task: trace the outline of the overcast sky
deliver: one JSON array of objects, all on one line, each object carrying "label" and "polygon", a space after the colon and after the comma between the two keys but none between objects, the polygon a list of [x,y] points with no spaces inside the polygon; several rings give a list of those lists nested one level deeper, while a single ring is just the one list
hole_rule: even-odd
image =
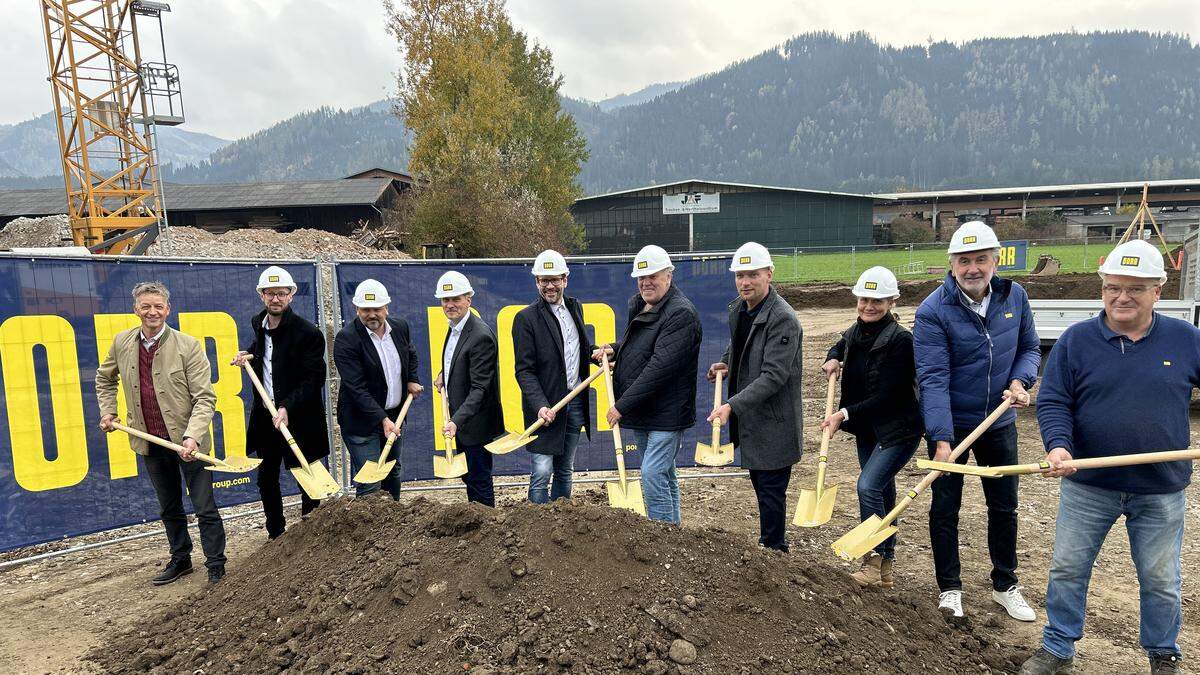
[{"label": "overcast sky", "polygon": [[[1135,29],[1181,33],[1200,40],[1200,0],[1077,0],[1071,3],[1042,0],[922,0],[835,2],[828,0],[509,0],[509,10],[515,25],[552,50],[567,95],[595,100],[635,91],[651,83],[688,79],[764,51],[797,34],[815,30],[866,31],[880,41],[896,45],[924,43],[929,37],[959,42],[978,37],[1041,34],[1064,31]],[[180,67],[188,129],[234,139],[303,111],[323,105],[351,108],[390,96],[401,56],[385,30],[382,0],[170,0],[172,13],[164,15],[168,60]],[[6,17],[0,43],[0,124],[23,121],[51,109],[38,3],[33,0],[0,0],[0,16]]]}]

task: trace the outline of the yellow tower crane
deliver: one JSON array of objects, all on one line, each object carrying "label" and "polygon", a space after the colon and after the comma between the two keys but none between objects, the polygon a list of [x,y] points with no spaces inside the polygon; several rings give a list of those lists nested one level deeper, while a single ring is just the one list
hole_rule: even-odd
[{"label": "yellow tower crane", "polygon": [[[167,4],[145,0],[40,0],[71,231],[75,243],[100,253],[142,253],[167,226],[156,149],[156,125],[178,125],[184,120],[177,68],[165,62],[165,44],[161,27],[161,13],[171,11]],[[138,33],[138,20],[158,23],[162,61],[144,60]]]}]

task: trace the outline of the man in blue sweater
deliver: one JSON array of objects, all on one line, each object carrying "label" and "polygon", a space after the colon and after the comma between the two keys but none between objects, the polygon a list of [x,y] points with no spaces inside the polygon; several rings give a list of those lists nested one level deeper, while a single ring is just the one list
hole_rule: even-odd
[{"label": "man in blue sweater", "polygon": [[[913,333],[915,362],[920,392],[920,404],[929,442],[929,456],[945,462],[958,442],[965,438],[1006,398],[1011,398],[1015,407],[1027,406],[1040,362],[1040,346],[1027,296],[1021,285],[995,276],[1000,245],[992,229],[980,221],[971,221],[956,229],[948,251],[951,270],[943,286],[927,296],[917,311]],[[983,481],[988,523],[988,547],[992,564],[993,599],[1017,620],[1032,621],[1037,617],[1022,596],[1015,572],[1017,564],[1017,476]],[[941,611],[956,617],[963,617],[959,554],[958,520],[963,486],[962,474],[946,474],[933,483],[929,525]],[[1016,414],[1009,410],[956,459],[964,464],[972,452],[980,466],[1011,464],[1017,461]]]},{"label": "man in blue sweater", "polygon": [[1200,384],[1200,331],[1189,323],[1156,314],[1153,310],[1166,277],[1161,253],[1151,244],[1137,239],[1114,248],[1100,269],[1104,310],[1093,319],[1075,324],[1063,333],[1050,354],[1037,404],[1037,416],[1051,469],[1045,475],[1063,477],[1046,603],[1047,617],[1042,646],[1023,666],[1021,674],[1046,675],[1069,670],[1084,623],[1087,592],[1094,562],[1109,530],[1123,514],[1140,588],[1140,643],[1149,656],[1152,674],[1178,673],[1181,656],[1176,640],[1181,627],[1181,550],[1186,504],[1184,489],[1189,485],[1192,468],[1190,460],[1081,471],[1062,464],[1066,460],[1188,448],[1189,444],[1189,405],[1192,389]]}]

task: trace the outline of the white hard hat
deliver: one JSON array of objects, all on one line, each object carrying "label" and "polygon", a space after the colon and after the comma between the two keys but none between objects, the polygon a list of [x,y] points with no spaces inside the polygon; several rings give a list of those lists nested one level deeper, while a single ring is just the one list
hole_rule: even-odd
[{"label": "white hard hat", "polygon": [[459,272],[455,271],[450,271],[443,274],[439,279],[437,283],[437,289],[435,292],[435,298],[440,299],[474,294],[473,288],[466,276]]},{"label": "white hard hat", "polygon": [[735,251],[729,270],[733,272],[756,270],[766,268],[774,269],[774,265],[770,254],[767,248],[755,242],[747,242]]},{"label": "white hard hat", "polygon": [[663,270],[673,270],[674,266],[671,262],[670,257],[664,249],[656,245],[646,245],[635,255],[631,277],[637,278],[651,275]]},{"label": "white hard hat", "polygon": [[970,221],[962,225],[953,233],[948,253],[952,255],[960,253],[984,250],[995,249],[1000,247],[999,241],[991,227],[980,221]]},{"label": "white hard hat", "polygon": [[293,289],[298,288],[290,274],[283,268],[276,266],[269,266],[260,275],[256,289],[260,291],[269,288],[277,288],[288,287]]},{"label": "white hard hat", "polygon": [[536,276],[546,276],[569,275],[569,271],[564,257],[556,251],[552,250],[545,250],[536,257],[533,265],[532,274]]},{"label": "white hard hat", "polygon": [[852,290],[855,296],[865,298],[897,298],[899,294],[897,278],[892,271],[885,267],[875,266],[866,270],[861,274]]},{"label": "white hard hat", "polygon": [[1162,254],[1154,245],[1139,239],[1126,242],[1117,246],[1105,259],[1103,264],[1098,271],[1101,277],[1111,274],[1158,280],[1160,284],[1165,282],[1167,278]]},{"label": "white hard hat", "polygon": [[368,278],[359,283],[355,291],[352,302],[356,307],[363,308],[377,308],[387,306],[390,302],[390,297],[386,289],[381,282]]}]

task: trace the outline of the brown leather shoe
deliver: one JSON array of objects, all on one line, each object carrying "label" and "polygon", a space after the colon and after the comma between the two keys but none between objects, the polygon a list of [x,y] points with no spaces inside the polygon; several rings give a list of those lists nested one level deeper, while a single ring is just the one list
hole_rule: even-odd
[{"label": "brown leather shoe", "polygon": [[878,587],[882,584],[881,573],[881,569],[883,558],[876,553],[872,552],[863,562],[861,568],[856,572],[851,574],[851,578],[860,586],[867,587]]},{"label": "brown leather shoe", "polygon": [[894,561],[891,559],[883,558],[880,567],[880,586],[886,589],[890,589],[894,587],[894,578],[893,571]]}]

